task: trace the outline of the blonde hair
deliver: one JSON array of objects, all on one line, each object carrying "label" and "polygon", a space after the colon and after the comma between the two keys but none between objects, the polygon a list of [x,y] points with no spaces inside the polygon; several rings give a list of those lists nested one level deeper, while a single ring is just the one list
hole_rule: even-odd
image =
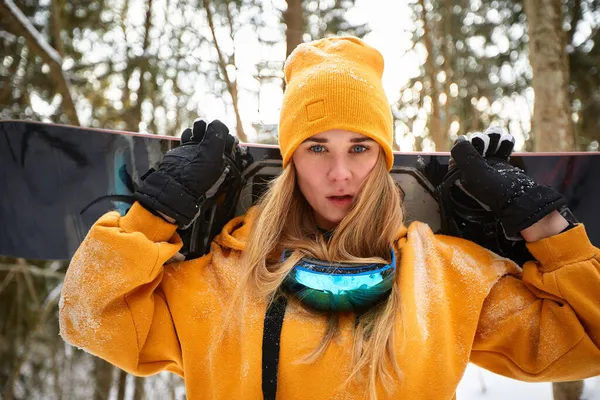
[{"label": "blonde hair", "polygon": [[[258,213],[248,239],[243,257],[243,265],[247,273],[240,283],[227,314],[233,313],[241,298],[251,294],[271,301],[278,292],[284,279],[300,258],[306,256],[336,262],[389,262],[391,247],[403,222],[402,199],[398,188],[387,170],[385,157],[380,155],[377,163],[365,181],[350,211],[335,229],[329,240],[324,239],[314,222],[312,209],[297,186],[295,168],[292,162],[285,168],[281,175],[272,181],[269,188],[258,204]],[[400,293],[395,282],[391,292],[386,300],[359,316],[354,329],[352,372],[346,383],[362,376],[366,370],[368,395],[372,400],[377,398],[377,381],[388,391],[395,380],[400,378],[400,369],[395,355],[394,334],[400,302]],[[301,361],[311,363],[320,357],[339,331],[337,316],[332,313],[328,318],[327,328],[319,347]],[[291,250],[292,254],[284,263],[279,260],[283,249]]]}]

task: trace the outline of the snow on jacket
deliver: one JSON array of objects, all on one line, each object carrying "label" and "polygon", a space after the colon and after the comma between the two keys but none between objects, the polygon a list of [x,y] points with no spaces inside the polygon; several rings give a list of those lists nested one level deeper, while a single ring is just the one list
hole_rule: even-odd
[{"label": "snow on jacket", "polygon": [[[401,232],[397,247],[399,283],[402,305],[398,310],[398,324],[406,330],[396,329],[397,356],[402,372],[401,382],[390,395],[380,390],[381,398],[412,399],[451,399],[469,361],[502,375],[527,381],[572,380],[600,375],[600,250],[589,243],[584,226],[527,245],[538,262],[527,262],[522,270],[515,264],[467,240],[434,234],[426,224],[415,222]],[[111,211],[97,221],[74,256],[66,276],[60,304],[60,333],[66,341],[141,377],[165,370],[184,376],[188,399],[261,399],[261,352],[265,302],[246,302],[239,311],[240,325],[232,324],[223,341],[215,344],[224,322],[224,311],[242,272],[239,261],[252,221],[252,213],[231,220],[212,244],[211,254],[198,259],[164,265],[182,246],[174,226],[153,215],[136,203],[125,217]],[[341,387],[350,372],[353,314],[343,314],[340,321],[341,334],[312,365],[299,360],[316,348],[326,327],[326,317],[289,305],[282,327],[277,399],[364,399],[364,388],[356,383]]]}]

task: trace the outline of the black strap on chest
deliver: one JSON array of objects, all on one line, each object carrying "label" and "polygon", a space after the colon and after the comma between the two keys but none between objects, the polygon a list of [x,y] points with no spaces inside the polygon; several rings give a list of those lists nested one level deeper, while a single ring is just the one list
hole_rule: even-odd
[{"label": "black strap on chest", "polygon": [[263,398],[266,400],[275,400],[276,398],[278,369],[281,333],[287,301],[283,296],[277,295],[265,312],[262,349],[262,384]]}]

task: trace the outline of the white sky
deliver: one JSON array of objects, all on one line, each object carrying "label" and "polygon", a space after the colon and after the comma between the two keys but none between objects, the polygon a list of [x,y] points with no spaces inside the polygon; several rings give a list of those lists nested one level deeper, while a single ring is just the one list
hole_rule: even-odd
[{"label": "white sky", "polygon": [[409,55],[402,56],[409,48],[411,36],[412,22],[406,0],[357,0],[356,6],[348,15],[348,19],[352,22],[367,22],[372,30],[363,40],[379,50],[384,55],[385,65],[383,83],[387,95],[390,100],[398,98],[400,87],[411,77],[419,73],[417,61]]}]

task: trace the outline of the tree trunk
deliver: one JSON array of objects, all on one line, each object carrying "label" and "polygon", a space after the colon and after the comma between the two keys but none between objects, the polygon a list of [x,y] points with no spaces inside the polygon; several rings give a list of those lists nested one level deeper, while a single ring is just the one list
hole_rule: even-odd
[{"label": "tree trunk", "polygon": [[[534,112],[532,124],[532,130],[534,141],[534,151],[565,151],[574,150],[575,146],[568,89],[569,79],[569,68],[566,50],[566,35],[562,27],[563,21],[562,2],[554,0],[525,0],[525,9],[528,21],[529,47],[529,58],[533,73],[532,84],[535,94]],[[580,399],[583,387],[583,380],[573,382],[553,383],[554,400],[576,400]]]},{"label": "tree trunk", "polygon": [[422,8],[423,34],[427,55],[425,66],[426,72],[425,80],[429,86],[429,93],[431,100],[431,117],[428,124],[430,136],[434,143],[436,151],[442,151],[446,146],[446,142],[444,133],[441,127],[440,109],[439,98],[439,92],[437,84],[437,75],[438,71],[435,62],[436,56],[434,48],[434,44],[432,38],[433,33],[432,26],[434,22],[428,20],[426,8],[425,0],[419,0]]},{"label": "tree trunk", "polygon": [[[131,101],[130,97],[131,93],[129,86],[129,82],[134,69],[129,56],[130,50],[128,41],[126,39],[125,43],[126,49],[125,54],[127,61],[127,67],[122,72],[122,76],[124,83],[121,96],[122,108],[122,119],[125,124],[125,131],[136,131],[137,127],[133,127],[132,119],[130,115],[131,109]],[[127,30],[126,26],[129,7],[129,0],[124,0],[123,7],[120,13],[120,26],[123,37],[127,38]]]},{"label": "tree trunk", "polygon": [[94,367],[95,389],[94,393],[93,400],[109,400],[110,391],[112,386],[112,378],[113,366],[107,362],[99,358],[94,357]]},{"label": "tree trunk", "polygon": [[532,131],[534,139],[534,150],[539,152],[546,151],[567,151],[575,149],[575,139],[573,133],[568,87],[569,81],[569,69],[565,43],[566,35],[562,27],[563,19],[562,2],[555,0],[525,0],[525,8],[528,20],[529,48],[529,58],[533,73],[532,84],[535,94],[534,112],[532,123]]},{"label": "tree trunk", "polygon": [[140,377],[135,377],[135,381],[134,392],[133,400],[143,400],[145,399],[144,380],[146,378]]},{"label": "tree trunk", "polygon": [[444,34],[442,42],[444,47],[443,49],[445,78],[444,85],[444,92],[446,96],[446,101],[444,105],[444,115],[442,128],[443,136],[443,146],[439,148],[436,142],[436,151],[450,151],[450,141],[449,134],[452,121],[451,114],[451,101],[453,101],[451,94],[451,84],[454,77],[453,64],[452,66],[454,47],[454,43],[452,35],[452,20],[453,16],[452,9],[452,0],[445,0],[443,12],[443,28]]},{"label": "tree trunk", "polygon": [[127,372],[124,371],[120,369],[118,370],[117,385],[117,400],[123,400],[125,399],[126,391],[127,375],[128,376]]},{"label": "tree trunk", "polygon": [[[177,70],[173,79],[173,94],[178,98],[175,114],[175,120],[168,128],[166,134],[170,136],[176,136],[181,127],[184,110],[185,105],[181,101],[183,93],[179,85],[179,77],[182,72],[180,68],[182,64],[181,61],[184,57],[183,45],[183,38],[185,31],[183,29],[178,32],[176,39],[175,53],[177,54],[176,61]],[[182,10],[180,5],[178,8],[178,15],[183,21],[184,17],[184,10]]]},{"label": "tree trunk", "polygon": [[583,392],[584,382],[582,381],[574,381],[572,382],[557,382],[553,383],[553,394],[554,400],[580,400]]},{"label": "tree trunk", "polygon": [[287,10],[283,12],[283,20],[286,26],[286,59],[297,46],[303,42],[303,36],[305,29],[305,23],[302,0],[286,0],[287,6]]}]

